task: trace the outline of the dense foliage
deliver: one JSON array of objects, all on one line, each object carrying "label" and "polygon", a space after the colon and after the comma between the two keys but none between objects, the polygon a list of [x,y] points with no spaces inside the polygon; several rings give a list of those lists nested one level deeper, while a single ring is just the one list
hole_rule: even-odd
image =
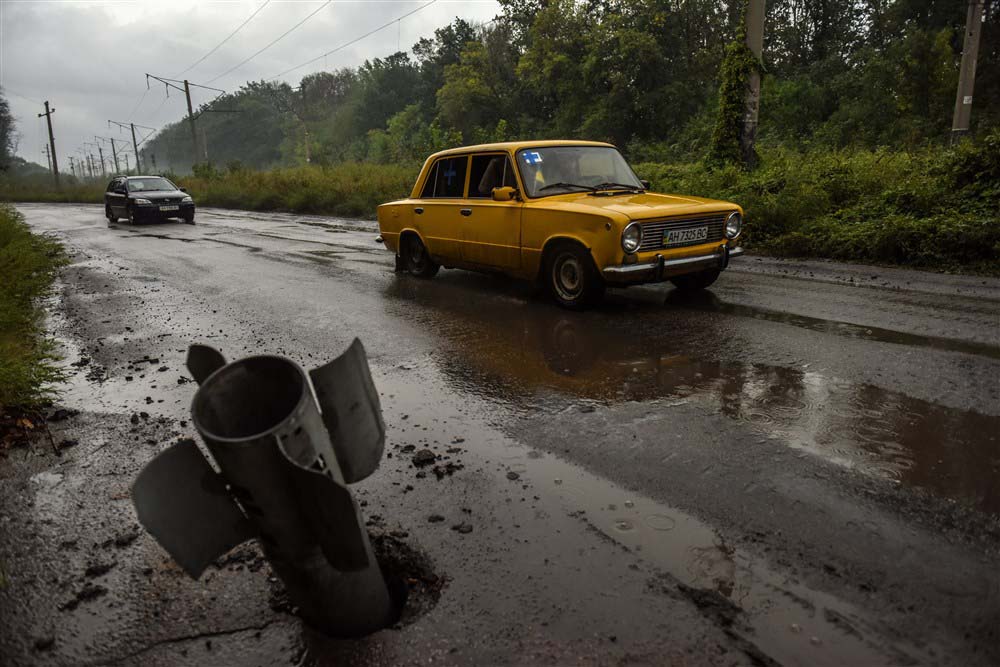
[{"label": "dense foliage", "polygon": [[0,416],[10,408],[33,408],[47,396],[52,382],[60,376],[54,366],[50,341],[44,338],[40,297],[47,293],[55,276],[55,270],[63,261],[63,253],[60,245],[52,239],[31,233],[21,216],[11,206],[0,204],[0,281]]},{"label": "dense foliage", "polygon": [[[625,149],[631,158],[664,161],[703,159],[718,117],[720,74],[727,49],[739,32],[742,4],[717,0],[501,0],[502,12],[493,23],[477,27],[459,19],[413,46],[412,54],[398,53],[351,68],[308,74],[296,89],[275,82],[255,82],[217,100],[210,108],[241,113],[204,113],[197,119],[206,139],[208,159],[220,166],[234,160],[255,168],[306,164],[307,150],[312,163],[329,164],[347,160],[385,162],[422,159],[435,148],[497,139],[571,137],[611,140]],[[953,0],[776,0],[767,2],[760,140],[767,145],[910,149],[948,137],[962,47],[966,3]],[[1000,124],[1000,16],[994,1],[983,29],[972,121],[979,130]],[[168,127],[144,149],[161,170],[190,171],[192,149],[189,129],[182,121]]]}]

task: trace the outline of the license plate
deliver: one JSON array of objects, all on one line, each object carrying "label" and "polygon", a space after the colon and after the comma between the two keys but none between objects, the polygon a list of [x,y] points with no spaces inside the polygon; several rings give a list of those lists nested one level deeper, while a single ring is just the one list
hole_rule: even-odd
[{"label": "license plate", "polygon": [[665,246],[675,245],[697,241],[707,240],[708,232],[708,226],[696,228],[675,230],[670,230],[665,232],[663,241]]},{"label": "license plate", "polygon": [[160,206],[159,209],[161,211],[175,211],[179,210],[179,206],[175,205],[170,205],[172,206]]}]

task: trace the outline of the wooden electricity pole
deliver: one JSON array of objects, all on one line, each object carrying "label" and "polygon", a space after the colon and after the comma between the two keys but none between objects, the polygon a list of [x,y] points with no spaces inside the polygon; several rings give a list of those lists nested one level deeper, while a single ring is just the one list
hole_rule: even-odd
[{"label": "wooden electricity pole", "polygon": [[[754,68],[750,73],[747,83],[745,114],[740,140],[740,146],[744,163],[750,170],[756,166],[757,155],[755,149],[755,143],[757,134],[760,99],[761,78],[759,68]],[[761,60],[762,54],[764,21],[765,13],[765,0],[749,0],[747,7],[745,19],[746,35],[746,44],[757,61]]]},{"label": "wooden electricity pole", "polygon": [[197,163],[199,155],[198,147],[197,134],[190,93],[190,85],[188,80],[184,80],[184,90],[186,97],[189,123],[192,137],[193,157],[193,165]]},{"label": "wooden electricity pole", "polygon": [[973,92],[982,25],[984,20],[984,8],[985,0],[969,0],[967,14],[962,60],[954,110],[951,138],[952,144],[969,132],[973,99]]},{"label": "wooden electricity pole", "polygon": [[45,116],[47,121],[50,148],[52,165],[52,172],[54,177],[54,181],[57,188],[60,186],[57,158],[54,141],[54,136],[52,127],[51,116],[55,111],[54,107],[50,110],[48,101],[44,101],[45,113],[37,115],[40,117]]}]

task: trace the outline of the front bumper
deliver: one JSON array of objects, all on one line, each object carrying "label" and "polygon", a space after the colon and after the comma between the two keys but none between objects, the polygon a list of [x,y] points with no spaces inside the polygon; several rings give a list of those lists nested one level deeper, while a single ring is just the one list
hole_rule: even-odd
[{"label": "front bumper", "polygon": [[160,205],[156,204],[148,205],[135,205],[134,208],[136,218],[141,219],[152,219],[181,218],[189,215],[193,215],[195,211],[195,205],[191,203],[184,204],[171,204],[168,206],[176,206],[177,210],[167,211],[160,210]]},{"label": "front bumper", "polygon": [[604,268],[602,273],[606,282],[614,284],[634,284],[665,281],[671,277],[713,268],[723,270],[728,267],[729,261],[744,254],[743,247],[730,248],[723,243],[715,253],[672,259],[668,259],[657,253],[655,261],[632,264],[623,264]]}]

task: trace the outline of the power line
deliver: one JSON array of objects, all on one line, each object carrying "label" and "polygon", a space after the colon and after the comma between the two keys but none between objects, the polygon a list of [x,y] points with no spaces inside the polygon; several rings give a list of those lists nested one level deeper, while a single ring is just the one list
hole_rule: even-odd
[{"label": "power line", "polygon": [[277,38],[256,52],[252,55],[226,71],[206,83],[212,83],[225,76],[249,62],[278,42],[302,25],[316,14],[331,4],[332,0],[327,0],[323,5],[308,15],[302,20]]},{"label": "power line", "polygon": [[308,61],[302,63],[268,79],[272,81],[282,77],[289,73],[313,63],[360,41],[436,3],[438,0],[431,0],[425,4],[362,35]]},{"label": "power line", "polygon": [[8,87],[4,85],[5,86],[0,86],[0,90],[6,93],[8,93],[37,105],[42,105],[43,102],[27,97],[14,91]]},{"label": "power line", "polygon": [[240,31],[244,27],[269,4],[270,0],[267,0],[231,33],[217,45],[193,64],[175,76],[181,76],[197,66],[214,53]]}]

